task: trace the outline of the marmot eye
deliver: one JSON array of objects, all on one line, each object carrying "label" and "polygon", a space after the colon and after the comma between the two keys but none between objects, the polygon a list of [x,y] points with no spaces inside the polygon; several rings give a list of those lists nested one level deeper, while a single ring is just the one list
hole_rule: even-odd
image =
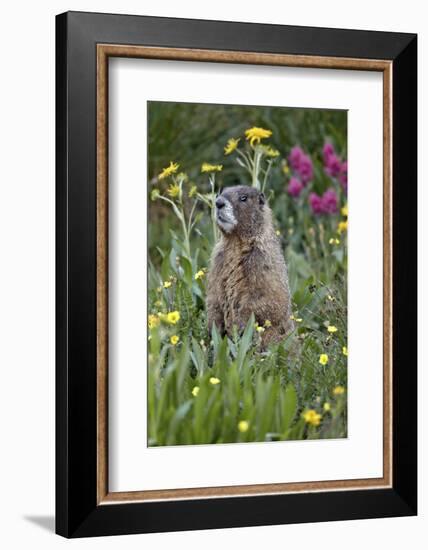
[{"label": "marmot eye", "polygon": [[241,195],[240,197],[240,201],[245,202],[247,199],[247,195]]}]

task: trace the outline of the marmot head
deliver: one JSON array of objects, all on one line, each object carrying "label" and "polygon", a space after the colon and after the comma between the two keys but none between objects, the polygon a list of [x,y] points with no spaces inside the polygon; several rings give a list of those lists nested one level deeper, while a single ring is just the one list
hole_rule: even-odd
[{"label": "marmot head", "polygon": [[243,186],[226,187],[217,197],[216,202],[216,221],[224,235],[237,235],[247,238],[259,234],[263,229],[265,214],[265,199],[264,194],[253,187]]}]

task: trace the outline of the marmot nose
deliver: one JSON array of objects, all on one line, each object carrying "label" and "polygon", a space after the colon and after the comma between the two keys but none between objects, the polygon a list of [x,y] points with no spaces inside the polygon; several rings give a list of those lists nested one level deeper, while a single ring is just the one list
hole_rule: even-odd
[{"label": "marmot nose", "polygon": [[217,209],[220,209],[224,207],[226,203],[225,204],[225,200],[221,197],[218,197],[216,200],[216,205]]}]

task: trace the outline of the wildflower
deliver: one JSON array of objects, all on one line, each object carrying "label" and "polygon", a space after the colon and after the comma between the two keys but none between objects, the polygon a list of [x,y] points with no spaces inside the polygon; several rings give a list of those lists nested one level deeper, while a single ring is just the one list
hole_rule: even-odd
[{"label": "wildflower", "polygon": [[220,379],[215,377],[211,377],[209,380],[210,384],[214,385],[218,385],[220,383]]},{"label": "wildflower", "polygon": [[341,165],[339,174],[338,175],[338,179],[342,187],[345,192],[347,191],[347,187],[348,179],[347,180],[348,174],[348,168],[347,161],[343,161]]},{"label": "wildflower", "polygon": [[167,193],[171,196],[169,197],[173,198],[177,197],[180,193],[180,186],[176,184],[173,184],[168,188]]},{"label": "wildflower", "polygon": [[331,410],[331,406],[329,402],[325,402],[323,406],[323,410],[326,412],[329,412]]},{"label": "wildflower", "polygon": [[328,293],[327,298],[329,301],[334,301],[334,297],[329,294]]},{"label": "wildflower", "polygon": [[332,188],[328,188],[325,192],[322,197],[322,204],[323,210],[325,214],[332,214],[337,212],[338,206],[338,199],[335,190]]},{"label": "wildflower", "polygon": [[263,149],[265,154],[269,157],[274,158],[278,157],[280,154],[280,152],[276,149],[269,146],[265,146]]},{"label": "wildflower", "polygon": [[162,287],[160,286],[156,288],[156,292],[160,293],[161,291],[162,293]]},{"label": "wildflower", "polygon": [[282,170],[285,175],[288,175],[290,171],[289,167],[286,161],[284,159],[283,163]]},{"label": "wildflower", "polygon": [[333,395],[338,396],[344,394],[345,390],[346,389],[342,386],[336,386],[333,390]]},{"label": "wildflower", "polygon": [[189,177],[185,172],[181,172],[177,175],[177,179],[182,181],[183,182],[184,182],[188,181]]},{"label": "wildflower", "polygon": [[317,215],[322,214],[333,214],[337,212],[338,204],[338,200],[336,192],[333,188],[328,188],[321,197],[312,191],[309,196],[309,203],[313,213]]},{"label": "wildflower", "polygon": [[331,153],[325,160],[325,165],[324,167],[325,173],[331,177],[337,177],[341,171],[342,165],[341,159],[334,153]]},{"label": "wildflower", "polygon": [[161,180],[166,178],[176,173],[179,167],[179,164],[171,161],[169,166],[163,169],[161,173],[159,174],[158,179]]},{"label": "wildflower", "polygon": [[238,422],[238,428],[239,432],[244,433],[248,431],[249,427],[249,422],[245,420],[240,420],[242,421]]},{"label": "wildflower", "polygon": [[314,192],[309,193],[309,202],[312,212],[317,215],[323,213],[323,209],[322,198]]},{"label": "wildflower", "polygon": [[197,187],[196,185],[192,185],[191,189],[190,189],[188,194],[189,198],[192,198],[195,194],[196,196],[197,191]]},{"label": "wildflower", "polygon": [[264,326],[267,328],[271,327],[272,325],[271,321],[269,320],[265,320]]},{"label": "wildflower", "polygon": [[172,311],[174,312],[169,312],[166,317],[167,322],[171,324],[176,324],[180,319],[180,313],[177,311]]},{"label": "wildflower", "polygon": [[260,334],[262,334],[265,330],[265,328],[261,326],[256,326],[256,331]]},{"label": "wildflower", "polygon": [[333,245],[334,244],[338,245],[340,244],[340,240],[336,238],[330,238],[329,240],[329,244]]},{"label": "wildflower", "polygon": [[163,283],[163,287],[166,289],[171,287],[172,283],[170,281],[166,281]]},{"label": "wildflower", "polygon": [[348,206],[347,204],[341,208],[341,212],[342,216],[347,217],[348,217]]},{"label": "wildflower", "polygon": [[348,222],[346,221],[340,221],[338,225],[337,232],[340,234],[346,231],[347,231],[348,227]]},{"label": "wildflower", "polygon": [[321,354],[319,358],[319,363],[324,366],[328,363],[328,359],[329,359],[327,354]]},{"label": "wildflower", "polygon": [[154,305],[157,307],[161,307],[162,305],[162,301],[160,300],[156,300],[158,301],[155,301]]},{"label": "wildflower", "polygon": [[193,387],[192,392],[191,392],[194,397],[195,397],[199,394],[200,388],[198,386],[194,386],[196,387]]},{"label": "wildflower", "polygon": [[343,346],[342,351],[343,355],[347,357],[348,355],[348,350],[346,346]]},{"label": "wildflower", "polygon": [[307,154],[303,154],[300,160],[300,163],[297,171],[299,174],[304,185],[313,179],[313,166],[311,158]]},{"label": "wildflower", "polygon": [[248,128],[245,132],[246,138],[249,142],[250,140],[250,145],[253,146],[260,143],[261,139],[265,139],[270,137],[272,135],[272,131],[257,127],[253,127],[249,129]]},{"label": "wildflower", "polygon": [[179,337],[176,335],[174,335],[170,337],[170,340],[171,344],[175,346],[179,341]]},{"label": "wildflower", "polygon": [[302,318],[298,318],[296,317],[292,314],[290,317],[290,320],[293,320],[298,323],[301,323],[303,319]]},{"label": "wildflower", "polygon": [[332,325],[330,325],[327,327],[327,331],[330,333],[334,333],[338,331],[337,327]]},{"label": "wildflower", "polygon": [[151,314],[150,314],[148,318],[148,323],[149,329],[151,329],[158,326],[160,323],[160,319],[157,315]]},{"label": "wildflower", "polygon": [[298,197],[303,189],[303,185],[299,179],[295,177],[292,177],[289,182],[287,189],[288,194],[293,197]]},{"label": "wildflower", "polygon": [[158,189],[153,189],[151,193],[151,200],[154,201],[160,196],[160,193]]},{"label": "wildflower", "polygon": [[224,154],[227,155],[231,154],[238,146],[238,144],[240,140],[240,138],[236,139],[234,138],[230,138],[224,148]]},{"label": "wildflower", "polygon": [[204,162],[201,167],[201,173],[218,172],[222,170],[223,169],[223,165],[215,165]]},{"label": "wildflower", "polygon": [[324,144],[323,151],[324,162],[327,163],[327,162],[331,155],[335,154],[335,152],[334,148],[332,144],[327,142],[327,143]]},{"label": "wildflower", "polygon": [[298,146],[294,146],[291,150],[288,158],[290,165],[291,166],[293,170],[297,171],[300,165],[300,163],[301,159],[304,154],[303,150]]},{"label": "wildflower", "polygon": [[314,427],[319,426],[320,423],[322,418],[322,415],[318,413],[313,409],[310,409],[305,411],[302,415],[303,419],[304,418],[305,422]]},{"label": "wildflower", "polygon": [[197,280],[203,278],[205,276],[205,272],[203,270],[199,270],[195,275],[194,277],[196,281]]},{"label": "wildflower", "polygon": [[281,232],[278,230],[275,231],[275,232],[278,237],[281,235]]}]

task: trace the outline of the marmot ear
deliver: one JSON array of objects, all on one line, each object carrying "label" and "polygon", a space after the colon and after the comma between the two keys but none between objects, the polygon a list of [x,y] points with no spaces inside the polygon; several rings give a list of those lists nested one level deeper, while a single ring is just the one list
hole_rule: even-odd
[{"label": "marmot ear", "polygon": [[260,205],[264,205],[265,203],[265,196],[263,192],[260,192],[259,195],[259,203]]}]

